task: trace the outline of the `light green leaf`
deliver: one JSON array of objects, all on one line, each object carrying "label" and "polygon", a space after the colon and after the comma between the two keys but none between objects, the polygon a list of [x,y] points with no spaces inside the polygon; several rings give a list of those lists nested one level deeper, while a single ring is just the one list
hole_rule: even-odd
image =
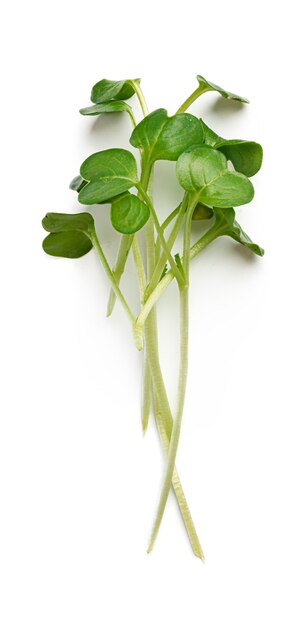
[{"label": "light green leaf", "polygon": [[242,174],[228,170],[226,157],[222,153],[207,146],[200,146],[191,149],[181,155],[177,163],[177,177],[182,187],[186,190],[197,195],[199,201],[210,206],[225,207],[236,206],[248,203],[252,200],[254,193],[253,187],[250,181]]},{"label": "light green leaf", "polygon": [[255,254],[259,256],[264,256],[264,250],[258,245],[252,242],[249,236],[244,232],[239,224],[235,219],[235,212],[233,208],[220,209],[214,206],[214,210],[217,226],[225,227],[225,235],[229,236],[239,243],[243,245],[249,249]]},{"label": "light green leaf", "polygon": [[110,149],[93,154],[87,158],[80,167],[80,174],[88,183],[79,193],[78,200],[83,204],[95,204],[104,202],[126,191],[132,187],[137,183],[137,165],[134,157],[129,151],[122,149]]},{"label": "light green leaf", "polygon": [[44,229],[51,233],[43,240],[43,248],[46,253],[50,255],[71,258],[78,258],[90,251],[93,246],[91,236],[94,230],[94,221],[92,216],[87,213],[73,214],[47,213],[42,222]]},{"label": "light green leaf", "polygon": [[206,80],[205,78],[198,74],[197,79],[199,83],[200,90],[200,94],[209,91],[215,91],[225,98],[239,101],[245,103],[249,103],[249,100],[246,99],[231,92],[229,92],[211,82]]},{"label": "light green leaf", "polygon": [[124,234],[133,234],[142,228],[149,218],[150,215],[150,211],[147,205],[136,196],[129,193],[126,193],[112,200],[111,211],[111,220],[112,224],[116,230]]},{"label": "light green leaf", "polygon": [[[107,102],[111,100],[124,100],[128,99],[134,95],[135,91],[129,80],[111,81],[107,79],[103,79],[95,84],[92,89],[91,96],[91,101],[95,103],[100,103]],[[139,83],[141,79],[133,79]]]},{"label": "light green leaf", "polygon": [[80,114],[87,116],[92,116],[99,115],[105,113],[111,113],[125,111],[131,114],[131,107],[125,102],[118,100],[111,100],[113,101],[103,102],[95,105],[80,109]]},{"label": "light green leaf", "polygon": [[137,125],[132,134],[129,142],[135,147],[143,150],[145,158],[152,164],[157,160],[177,160],[180,155],[191,146],[202,143],[203,141],[203,132],[201,122],[194,116],[186,113],[178,114],[169,118],[166,109],[157,109],[146,117]]}]

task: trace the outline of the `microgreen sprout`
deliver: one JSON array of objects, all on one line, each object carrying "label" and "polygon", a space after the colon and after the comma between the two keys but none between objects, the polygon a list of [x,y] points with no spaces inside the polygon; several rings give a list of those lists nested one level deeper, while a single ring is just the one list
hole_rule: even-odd
[{"label": "microgreen sprout", "polygon": [[[106,149],[91,155],[81,164],[80,171],[70,184],[71,189],[77,192],[81,205],[106,205],[110,207],[110,217],[115,237],[119,238],[117,258],[112,269],[104,252],[105,241],[99,240],[92,215],[88,212],[73,214],[47,213],[42,222],[44,229],[49,233],[43,242],[43,251],[52,256],[75,258],[83,256],[93,248],[98,256],[110,285],[107,315],[111,315],[117,298],[126,312],[137,350],[144,350],[144,366],[141,428],[146,432],[151,414],[155,421],[166,460],[165,470],[161,492],[147,551],[152,550],[160,527],[169,493],[172,487],[194,554],[203,560],[203,554],[175,463],[181,429],[186,387],[188,360],[188,328],[190,261],[219,237],[229,237],[261,257],[265,252],[248,237],[236,220],[234,207],[249,203],[253,199],[254,191],[250,178],[258,172],[262,163],[262,147],[257,142],[222,138],[202,120],[186,111],[197,98],[208,91],[216,92],[225,98],[247,103],[246,99],[227,91],[198,75],[198,86],[172,116],[163,107],[149,113],[139,79],[114,81],[104,79],[95,84],[91,93],[92,105],[79,110],[84,117],[113,113],[128,113],[132,124],[131,145],[140,151],[140,176],[135,156],[128,150],[117,148]],[[175,278],[178,284],[180,316],[180,360],[176,408],[172,415],[159,359],[156,307],[161,296]],[[183,191],[182,201],[162,223],[153,202],[150,182],[155,165],[158,160],[176,161],[176,178]],[[133,257],[140,297],[140,311],[133,312],[119,285],[130,253]],[[192,220],[204,223],[203,235],[192,245],[191,240]],[[132,108],[127,102],[135,94],[138,98],[143,119],[138,124]],[[145,239],[146,259],[141,252],[140,240]],[[183,235],[183,249],[179,251],[179,235]],[[168,237],[165,231],[170,226]]]}]

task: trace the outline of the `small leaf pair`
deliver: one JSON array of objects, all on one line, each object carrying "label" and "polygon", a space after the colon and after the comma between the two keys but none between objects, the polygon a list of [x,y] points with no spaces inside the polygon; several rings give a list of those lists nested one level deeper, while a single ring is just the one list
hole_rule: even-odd
[{"label": "small leaf pair", "polygon": [[45,230],[50,233],[43,241],[43,248],[46,253],[50,255],[71,258],[78,258],[84,255],[93,248],[92,237],[94,230],[94,221],[92,216],[88,212],[77,214],[47,213],[43,219],[42,224]]}]

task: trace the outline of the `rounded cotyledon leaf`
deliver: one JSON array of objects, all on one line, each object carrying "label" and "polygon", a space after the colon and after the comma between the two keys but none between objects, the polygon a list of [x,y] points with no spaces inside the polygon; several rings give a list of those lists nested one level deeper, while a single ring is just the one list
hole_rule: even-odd
[{"label": "rounded cotyledon leaf", "polygon": [[82,232],[86,234],[91,234],[94,229],[94,221],[92,215],[86,212],[74,214],[54,213],[50,212],[42,219],[42,224],[45,230],[51,233],[57,233],[63,231],[70,231],[74,230]]},{"label": "rounded cotyledon leaf", "polygon": [[47,213],[42,222],[44,229],[51,233],[43,240],[43,249],[48,255],[70,258],[78,258],[84,255],[91,250],[93,246],[91,236],[94,230],[94,221],[92,216],[87,213],[73,214],[51,213]]},{"label": "rounded cotyledon leaf", "polygon": [[125,111],[129,113],[131,112],[131,107],[127,103],[120,100],[113,100],[106,102],[104,102],[80,109],[80,114],[87,116],[92,116],[99,115],[105,113],[109,113],[120,112]]},{"label": "rounded cotyledon leaf", "polygon": [[142,150],[146,159],[152,164],[157,160],[177,160],[180,155],[191,146],[203,143],[203,130],[200,120],[191,114],[183,113],[168,117],[167,111],[162,108],[154,111],[144,118],[136,127],[131,135],[130,142],[133,146]]},{"label": "rounded cotyledon leaf", "polygon": [[250,181],[243,174],[227,170],[227,159],[222,153],[207,146],[199,146],[190,150],[181,155],[177,163],[177,177],[180,184],[185,190],[198,196],[198,200],[207,205],[221,207],[221,208],[245,204],[251,201],[254,194],[254,190]]},{"label": "rounded cotyledon leaf", "polygon": [[142,228],[149,218],[150,214],[150,211],[148,206],[136,196],[131,194],[128,192],[114,199],[112,202],[110,215],[112,224],[116,230],[124,234],[133,234]]},{"label": "rounded cotyledon leaf", "polygon": [[211,82],[206,80],[203,76],[197,74],[197,79],[199,83],[200,93],[204,93],[208,91],[215,91],[225,98],[234,100],[239,101],[245,103],[249,103],[249,101],[245,98],[228,91]]},{"label": "rounded cotyledon leaf", "polygon": [[[134,95],[135,91],[134,87],[129,80],[112,81],[107,79],[103,79],[98,82],[93,86],[91,94],[91,101],[95,103],[100,103],[107,102],[111,100],[124,100],[128,99]],[[140,83],[140,79],[134,79],[134,82]]]},{"label": "rounded cotyledon leaf", "polygon": [[108,149],[94,154],[87,158],[80,167],[80,176],[88,182],[81,190],[78,197],[79,202],[83,204],[95,204],[107,201],[136,185],[137,181],[137,166],[135,158],[129,151],[122,149]]}]

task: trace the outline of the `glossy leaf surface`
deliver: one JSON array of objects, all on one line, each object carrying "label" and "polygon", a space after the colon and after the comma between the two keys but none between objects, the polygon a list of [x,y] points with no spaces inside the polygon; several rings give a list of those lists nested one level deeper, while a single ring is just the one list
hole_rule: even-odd
[{"label": "glossy leaf surface", "polygon": [[232,172],[227,169],[227,159],[221,152],[212,149],[207,146],[199,146],[188,151],[181,155],[177,163],[177,177],[181,185],[185,190],[197,195],[199,200],[203,203],[211,206],[224,207],[237,206],[248,203],[253,199],[254,191],[251,181],[242,174],[236,172]]},{"label": "glossy leaf surface", "polygon": [[[103,79],[95,84],[92,89],[91,96],[91,101],[95,103],[100,103],[107,102],[111,100],[124,100],[128,99],[133,96],[135,91],[133,87],[128,80],[112,81],[107,79]],[[134,79],[135,81],[140,82],[140,79]]]},{"label": "glossy leaf surface", "polygon": [[180,155],[191,146],[202,143],[203,141],[203,130],[200,120],[191,114],[183,113],[169,117],[165,109],[157,109],[142,120],[136,127],[131,135],[130,142],[136,148],[142,149],[145,157],[151,164],[158,160],[177,160]]},{"label": "glossy leaf surface", "polygon": [[129,193],[126,193],[114,199],[111,206],[111,220],[112,224],[116,230],[124,234],[133,234],[142,228],[149,218],[150,214],[150,211],[147,205],[136,196]]},{"label": "glossy leaf surface", "polygon": [[70,231],[74,230],[84,232],[85,234],[90,233],[94,230],[94,221],[92,215],[86,212],[74,214],[54,213],[50,213],[52,212],[46,214],[42,221],[42,224],[45,230],[51,233],[57,233],[63,231]]},{"label": "glossy leaf surface", "polygon": [[80,114],[87,116],[92,116],[99,115],[105,113],[111,113],[124,111],[131,112],[131,107],[127,103],[120,100],[116,100],[112,101],[104,102],[80,109]]},{"label": "glossy leaf surface", "polygon": [[220,209],[215,207],[214,210],[216,221],[219,226],[225,226],[226,230],[225,234],[229,236],[239,243],[245,246],[255,254],[259,256],[264,256],[264,250],[258,245],[252,242],[250,238],[243,230],[239,224],[235,219],[235,212],[233,208]]},{"label": "glossy leaf surface", "polygon": [[92,155],[85,160],[81,166],[80,171],[81,176],[89,183],[82,188],[78,197],[80,203],[87,204],[95,204],[110,200],[111,198],[126,191],[135,185],[137,181],[137,165],[134,157],[129,151],[122,149],[111,149],[99,152]]},{"label": "glossy leaf surface", "polygon": [[212,91],[216,91],[222,96],[227,99],[230,99],[238,101],[245,103],[249,103],[249,100],[226,90],[211,82],[206,80],[205,78],[198,74],[197,78],[200,88],[204,91],[202,92]]}]

